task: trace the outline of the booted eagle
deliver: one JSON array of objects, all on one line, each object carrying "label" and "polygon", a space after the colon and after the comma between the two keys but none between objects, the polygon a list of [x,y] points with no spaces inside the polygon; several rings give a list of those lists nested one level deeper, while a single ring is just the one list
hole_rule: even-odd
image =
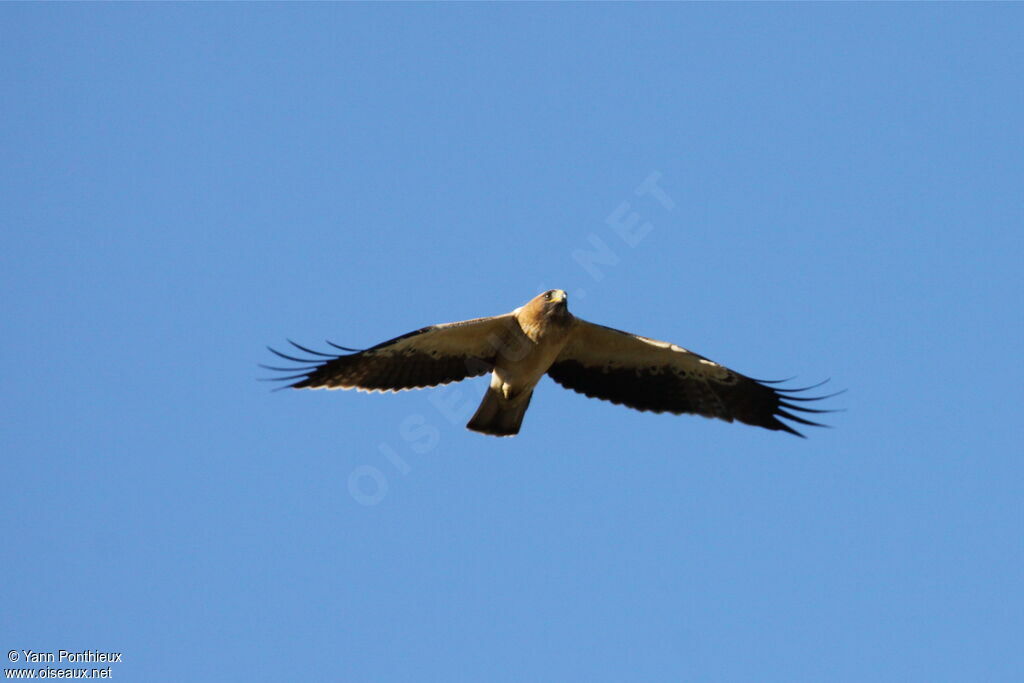
[{"label": "booted eagle", "polygon": [[793,413],[825,413],[802,404],[826,398],[793,395],[811,388],[794,389],[774,388],[767,382],[752,379],[678,346],[584,321],[568,312],[566,292],[550,289],[508,314],[424,327],[362,351],[330,344],[347,353],[339,355],[320,353],[291,342],[299,350],[316,358],[300,358],[269,349],[284,359],[303,364],[294,368],[262,367],[299,374],[280,378],[296,389],[352,389],[385,392],[436,386],[491,373],[491,382],[476,413],[467,425],[468,429],[493,436],[512,436],[518,433],[538,381],[546,374],[567,389],[642,411],[696,414],[804,436],[779,418],[805,425],[824,426]]}]

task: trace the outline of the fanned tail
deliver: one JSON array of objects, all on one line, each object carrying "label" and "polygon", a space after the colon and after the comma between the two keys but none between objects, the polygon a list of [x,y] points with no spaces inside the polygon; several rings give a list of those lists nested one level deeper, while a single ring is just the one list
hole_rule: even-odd
[{"label": "fanned tail", "polygon": [[510,399],[505,399],[499,390],[489,386],[478,409],[467,425],[469,430],[495,436],[514,436],[519,432],[526,411],[532,397],[533,390]]}]

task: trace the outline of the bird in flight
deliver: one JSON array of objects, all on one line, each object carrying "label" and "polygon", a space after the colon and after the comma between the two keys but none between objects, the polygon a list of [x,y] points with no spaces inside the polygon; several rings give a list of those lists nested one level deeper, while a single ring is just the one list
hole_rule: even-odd
[{"label": "bird in flight", "polygon": [[484,434],[509,437],[518,433],[538,381],[546,374],[567,389],[641,411],[688,413],[803,435],[781,419],[804,425],[825,426],[797,415],[832,412],[808,407],[804,404],[837,395],[811,397],[795,395],[818,386],[790,389],[771,386],[774,382],[752,379],[677,345],[632,334],[582,320],[569,313],[567,294],[555,288],[539,295],[508,314],[424,327],[361,351],[328,343],[345,354],[320,353],[291,342],[298,350],[314,358],[300,358],[269,348],[277,356],[302,365],[290,368],[262,366],[270,370],[298,373],[276,379],[292,382],[281,388],[310,389],[354,389],[370,392],[390,392],[441,385],[491,373],[490,385],[466,428]]}]

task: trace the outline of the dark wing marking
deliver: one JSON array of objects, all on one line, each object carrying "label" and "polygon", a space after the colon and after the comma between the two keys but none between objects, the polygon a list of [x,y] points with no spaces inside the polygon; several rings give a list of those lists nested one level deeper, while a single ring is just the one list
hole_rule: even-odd
[{"label": "dark wing marking", "polygon": [[495,355],[516,323],[512,315],[504,315],[425,327],[355,353],[334,355],[313,351],[290,341],[300,351],[318,357],[304,358],[269,349],[277,356],[302,365],[290,368],[264,366],[271,370],[296,373],[278,380],[299,380],[286,386],[294,388],[356,389],[366,391],[395,391],[440,385],[485,374],[493,369]]},{"label": "dark wing marking", "polygon": [[815,388],[791,389],[774,388],[736,372],[678,346],[579,320],[570,340],[548,371],[548,375],[562,386],[589,396],[643,411],[695,414],[753,425],[804,436],[779,418],[805,425],[824,426],[793,413],[822,413],[833,411],[811,409],[794,403],[819,400],[830,396],[813,397],[793,396],[798,392]]}]

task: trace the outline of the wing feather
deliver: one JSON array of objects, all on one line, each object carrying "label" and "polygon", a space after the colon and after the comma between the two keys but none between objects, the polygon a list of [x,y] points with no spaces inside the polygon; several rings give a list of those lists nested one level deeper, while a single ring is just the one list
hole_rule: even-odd
[{"label": "wing feather", "polygon": [[788,402],[815,400],[828,397],[797,397],[791,395],[794,390],[776,389],[741,374],[681,347],[577,319],[577,323],[567,344],[548,370],[548,375],[559,384],[589,397],[601,399],[642,411],[698,414],[731,422],[735,421],[804,436],[778,418],[783,418],[805,425],[824,426],[793,414],[790,410],[808,413],[831,412],[811,409]]},{"label": "wing feather", "polygon": [[[286,386],[294,388],[352,389],[383,392],[435,386],[485,374],[493,369],[495,356],[517,324],[512,314],[423,327],[365,350],[337,355],[320,353],[291,342],[299,350],[318,357],[301,358],[270,349],[276,355],[304,366],[293,368],[270,368],[277,371],[301,373],[284,379],[297,381]],[[348,349],[331,344],[340,349]]]}]

